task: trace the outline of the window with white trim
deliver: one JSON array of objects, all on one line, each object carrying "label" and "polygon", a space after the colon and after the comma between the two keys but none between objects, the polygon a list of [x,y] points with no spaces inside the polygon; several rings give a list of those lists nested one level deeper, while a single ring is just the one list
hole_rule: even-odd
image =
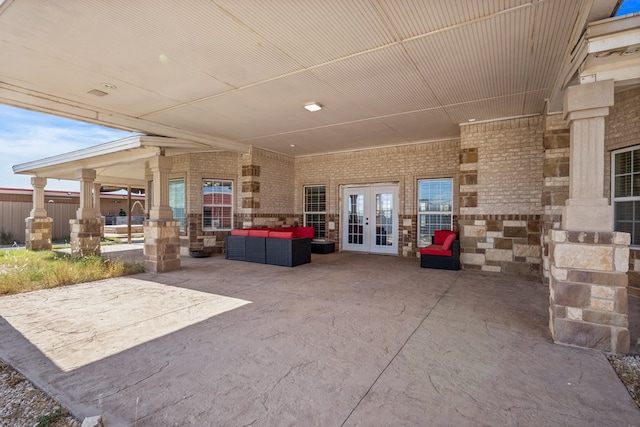
[{"label": "window with white trim", "polygon": [[169,181],[169,205],[173,212],[173,219],[180,222],[180,231],[185,231],[185,183],[184,179],[175,179]]},{"label": "window with white trim", "polygon": [[324,238],[326,235],[326,187],[322,185],[316,186],[304,186],[304,226],[313,226],[315,231],[314,238]]},{"label": "window with white trim", "polygon": [[631,233],[631,246],[640,246],[640,146],[636,146],[612,152],[612,180],[611,201],[614,213],[614,231]]},{"label": "window with white trim", "polygon": [[202,185],[203,225],[203,230],[230,230],[233,226],[233,182],[229,180],[211,179],[202,179]]},{"label": "window with white trim", "polygon": [[447,178],[443,179],[430,179],[418,180],[418,198],[417,202],[418,212],[418,247],[430,246],[435,230],[451,230],[453,226],[453,179]]}]

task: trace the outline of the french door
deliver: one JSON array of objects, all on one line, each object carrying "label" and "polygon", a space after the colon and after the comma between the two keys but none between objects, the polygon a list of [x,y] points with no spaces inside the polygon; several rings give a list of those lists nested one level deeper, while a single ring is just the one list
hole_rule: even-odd
[{"label": "french door", "polygon": [[398,217],[397,186],[391,185],[368,185],[366,186],[349,186],[344,188],[343,193],[342,236],[342,250],[398,255],[398,244],[397,225]]}]

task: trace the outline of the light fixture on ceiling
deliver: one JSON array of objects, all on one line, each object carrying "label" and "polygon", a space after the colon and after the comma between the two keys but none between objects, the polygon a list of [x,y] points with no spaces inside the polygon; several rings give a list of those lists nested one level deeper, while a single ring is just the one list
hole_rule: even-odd
[{"label": "light fixture on ceiling", "polygon": [[467,122],[473,122],[477,119],[473,118],[471,118],[467,120],[469,121]]},{"label": "light fixture on ceiling", "polygon": [[322,105],[317,102],[311,102],[313,103],[308,103],[304,105],[304,108],[309,111],[311,112],[315,112],[321,110],[322,106]]},{"label": "light fixture on ceiling", "polygon": [[109,83],[102,83],[102,86],[108,89],[113,89],[111,90],[117,89],[117,86],[113,84]]},{"label": "light fixture on ceiling", "polygon": [[102,97],[108,95],[108,93],[97,89],[92,89],[87,92],[87,93],[95,96]]},{"label": "light fixture on ceiling", "polygon": [[292,148],[295,148],[296,145],[294,144],[290,144],[291,149]]}]

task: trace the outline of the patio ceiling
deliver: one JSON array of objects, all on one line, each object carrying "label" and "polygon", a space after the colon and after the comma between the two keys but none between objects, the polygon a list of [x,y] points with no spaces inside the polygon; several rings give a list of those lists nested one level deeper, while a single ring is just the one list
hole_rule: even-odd
[{"label": "patio ceiling", "polygon": [[[478,121],[543,113],[548,102],[553,110],[568,79],[561,71],[569,68],[571,50],[579,40],[586,23],[611,16],[618,0],[356,0],[348,1],[272,0],[189,0],[159,3],[153,0],[123,2],[96,0],[0,0],[0,102],[124,129],[204,143],[216,149],[246,151],[250,145],[293,156],[299,156],[459,137],[459,125],[473,119]],[[324,106],[320,112],[308,113],[302,106],[315,100]]]}]

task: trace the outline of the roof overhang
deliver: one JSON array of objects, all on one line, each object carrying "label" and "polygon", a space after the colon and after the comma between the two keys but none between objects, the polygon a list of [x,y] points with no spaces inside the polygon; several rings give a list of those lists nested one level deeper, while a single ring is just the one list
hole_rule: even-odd
[{"label": "roof overhang", "polygon": [[192,152],[211,151],[212,149],[208,144],[165,137],[138,135],[63,154],[13,166],[14,173],[54,179],[77,180],[77,169],[91,169],[96,171],[96,182],[106,186],[118,187],[123,186],[142,188],[146,187],[145,173],[146,169],[146,162],[149,158],[160,155],[175,155]]}]

